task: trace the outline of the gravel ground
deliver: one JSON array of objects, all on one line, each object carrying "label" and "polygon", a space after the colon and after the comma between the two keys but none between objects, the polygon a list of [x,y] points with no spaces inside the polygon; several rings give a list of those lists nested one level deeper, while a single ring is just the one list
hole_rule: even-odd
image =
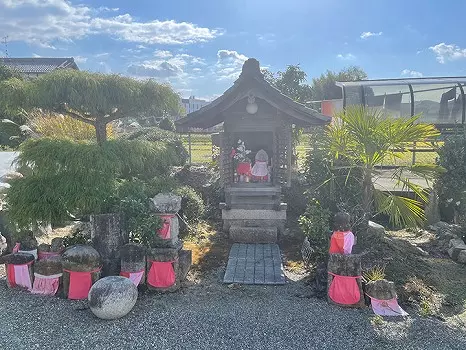
[{"label": "gravel ground", "polygon": [[346,349],[351,346],[360,349],[466,349],[466,330],[456,329],[446,323],[434,319],[414,317],[397,318],[376,326],[371,325],[373,315],[370,309],[358,310],[344,309],[328,305],[326,301],[305,297],[309,288],[300,282],[293,282],[283,286],[226,286],[218,282],[220,271],[202,281],[190,282],[179,292],[165,295],[149,294],[141,295],[136,306],[129,315],[119,320],[103,321],[95,318],[85,302],[35,296],[22,291],[7,289],[4,277],[0,277],[0,349],[87,349],[252,349]]}]

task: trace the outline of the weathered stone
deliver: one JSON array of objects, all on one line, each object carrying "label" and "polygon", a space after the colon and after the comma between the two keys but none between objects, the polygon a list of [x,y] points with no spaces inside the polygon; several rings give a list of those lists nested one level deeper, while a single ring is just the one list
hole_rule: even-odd
[{"label": "weathered stone", "polygon": [[[0,263],[8,265],[8,264],[19,265],[28,264],[28,268],[29,276],[31,282],[31,286],[32,286],[33,276],[33,269],[35,257],[31,254],[23,253],[17,252],[19,253],[14,253],[10,254],[0,257]],[[7,277],[7,285],[11,288],[15,287],[17,286],[10,285],[9,280]],[[6,268],[7,276],[8,278],[8,268]]]},{"label": "weathered stone", "polygon": [[249,227],[235,226],[231,226],[229,231],[230,239],[235,242],[242,243],[276,243],[277,239],[278,232],[276,227]]},{"label": "weathered stone", "polygon": [[35,260],[35,259],[34,255],[27,253],[21,252],[17,252],[19,253],[14,253],[6,255],[0,257],[0,264],[9,264],[20,265],[28,263]]},{"label": "weathered stone", "polygon": [[385,229],[383,226],[372,221],[369,221],[368,224],[368,236],[374,236],[378,238],[382,238],[385,234]]},{"label": "weathered stone", "polygon": [[101,279],[94,284],[90,290],[88,296],[89,306],[93,314],[99,318],[109,320],[120,318],[128,314],[136,304],[138,293],[136,286],[128,279],[120,276],[110,276]]},{"label": "weathered stone", "polygon": [[177,290],[180,286],[180,282],[179,256],[178,254],[181,248],[181,244],[180,247],[176,249],[170,248],[152,248],[148,250],[147,255],[147,264],[146,268],[148,279],[149,281],[150,270],[153,264],[153,261],[158,262],[171,262],[174,270],[175,276],[175,281],[173,285],[167,288],[157,287],[152,286],[148,281],[147,286],[150,291],[151,290],[161,292],[171,292]]},{"label": "weathered stone", "polygon": [[159,247],[174,248],[178,247],[179,243],[179,232],[180,228],[179,221],[178,217],[175,215],[168,219],[170,222],[170,238],[166,239],[161,238],[158,234],[154,235],[151,244],[152,247]]},{"label": "weathered stone", "polygon": [[192,264],[192,251],[190,250],[180,250],[179,253],[179,280],[182,281],[186,279],[187,275]]},{"label": "weathered stone", "polygon": [[96,271],[91,273],[92,283],[95,283],[100,277],[100,270],[98,270],[101,266],[101,259],[99,254],[93,247],[85,245],[76,245],[67,249],[62,255],[63,273],[63,284],[65,297],[68,297],[70,275],[66,270],[79,272],[83,272]]},{"label": "weathered stone", "polygon": [[62,268],[63,270],[61,257],[51,257],[47,259],[38,260],[34,265],[34,272],[37,273],[41,275],[47,276],[54,275],[62,273]]},{"label": "weathered stone", "polygon": [[156,195],[156,196],[152,198],[152,208],[155,212],[160,213],[176,213],[181,210],[181,197],[172,193],[161,193]]},{"label": "weathered stone", "polygon": [[228,210],[222,210],[222,219],[233,220],[270,220],[268,219],[275,220],[286,220],[286,210],[277,211],[275,210],[260,210],[238,209],[232,209]]},{"label": "weathered stone", "polygon": [[463,251],[460,251],[458,255],[457,262],[462,264],[466,264],[466,250],[461,250]]},{"label": "weathered stone", "polygon": [[366,289],[366,293],[370,296],[377,299],[382,300],[390,300],[397,297],[394,283],[390,281],[384,279],[382,280],[372,281],[367,283],[365,287]]},{"label": "weathered stone", "polygon": [[129,235],[124,228],[122,216],[119,214],[100,214],[98,215],[91,215],[90,219],[91,225],[91,237],[93,245],[100,255],[103,263],[102,268],[102,276],[119,275],[120,269],[120,248],[125,244],[129,242]]},{"label": "weathered stone", "polygon": [[51,248],[52,247],[48,244],[43,243],[38,246],[38,250],[39,254],[41,252],[50,252]]},{"label": "weathered stone", "polygon": [[449,245],[448,253],[452,260],[457,261],[460,252],[466,250],[466,245],[463,240],[459,239],[451,239]]},{"label": "weathered stone", "polygon": [[26,231],[28,232],[23,232],[20,239],[18,240],[20,244],[20,249],[24,251],[30,251],[34,250],[38,248],[38,243],[32,231]]},{"label": "weathered stone", "polygon": [[433,231],[436,232],[441,229],[450,229],[451,225],[445,222],[439,221],[438,222],[431,224],[428,228]]},{"label": "weathered stone", "polygon": [[182,246],[180,241],[180,245],[176,248],[151,248],[147,250],[147,260],[162,261],[173,261],[177,259],[178,259],[178,254]]},{"label": "weathered stone", "polygon": [[64,242],[63,238],[59,237],[55,237],[57,238],[53,238],[51,242],[50,249],[51,252],[63,252],[65,248],[63,242]]},{"label": "weathered stone", "polygon": [[[327,267],[329,272],[339,276],[361,276],[362,271],[361,268],[361,256],[356,254],[348,255],[334,254],[330,254],[328,263]],[[329,296],[328,301],[333,304],[339,305],[345,307],[355,307],[357,308],[365,306],[364,294],[362,289],[362,285],[361,278],[357,278],[356,281],[358,285],[360,293],[360,299],[357,303],[350,305],[343,305],[335,303]],[[330,287],[334,277],[330,273],[328,277],[327,294]]]},{"label": "weathered stone", "polygon": [[137,272],[145,269],[146,263],[146,249],[143,245],[132,243],[124,245],[120,250],[121,262],[121,271],[128,272]]}]

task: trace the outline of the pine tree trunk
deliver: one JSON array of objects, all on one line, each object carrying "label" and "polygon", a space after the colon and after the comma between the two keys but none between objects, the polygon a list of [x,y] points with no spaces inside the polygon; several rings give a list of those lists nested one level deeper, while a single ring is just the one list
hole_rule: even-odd
[{"label": "pine tree trunk", "polygon": [[96,135],[97,142],[100,146],[101,145],[106,141],[107,141],[107,136],[106,125],[105,121],[100,121],[97,119],[95,123]]}]

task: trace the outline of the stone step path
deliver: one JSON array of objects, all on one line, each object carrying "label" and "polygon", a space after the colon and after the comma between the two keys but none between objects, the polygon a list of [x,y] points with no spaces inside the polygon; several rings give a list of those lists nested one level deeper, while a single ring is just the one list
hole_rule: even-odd
[{"label": "stone step path", "polygon": [[228,262],[223,281],[225,283],[230,283],[270,285],[276,285],[285,284],[285,277],[282,264],[280,250],[277,244],[252,244],[234,243],[230,251]]}]

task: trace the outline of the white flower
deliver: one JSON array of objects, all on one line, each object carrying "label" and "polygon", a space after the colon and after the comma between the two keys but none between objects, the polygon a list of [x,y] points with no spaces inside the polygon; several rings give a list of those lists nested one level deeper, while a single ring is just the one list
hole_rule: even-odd
[{"label": "white flower", "polygon": [[446,201],[447,203],[451,203],[453,200],[453,198],[451,198]]},{"label": "white flower", "polygon": [[461,204],[460,201],[458,201],[455,203],[457,207],[458,206]]}]

